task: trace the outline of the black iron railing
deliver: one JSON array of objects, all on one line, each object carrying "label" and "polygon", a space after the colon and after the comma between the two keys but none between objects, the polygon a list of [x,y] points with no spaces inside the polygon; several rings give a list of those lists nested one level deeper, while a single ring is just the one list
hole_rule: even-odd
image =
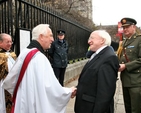
[{"label": "black iron railing", "polygon": [[69,47],[69,52],[68,56],[69,60],[85,57],[85,53],[86,53],[88,47],[87,40],[91,32],[91,30],[84,26],[63,16],[58,12],[53,10],[54,9],[50,8],[45,4],[40,1],[42,0],[0,0],[0,33],[6,33],[10,34],[13,38],[14,43],[13,47],[18,55],[20,51],[18,49],[19,44],[18,44],[20,39],[18,33],[18,29],[21,28],[30,30],[37,25],[43,23],[49,24],[53,32],[54,36],[55,40],[56,38],[56,33],[57,29],[64,29],[66,32],[66,40],[68,41]]}]

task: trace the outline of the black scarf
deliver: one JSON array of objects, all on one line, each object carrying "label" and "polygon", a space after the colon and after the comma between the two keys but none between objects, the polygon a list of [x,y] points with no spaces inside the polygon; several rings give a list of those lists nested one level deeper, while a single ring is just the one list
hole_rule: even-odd
[{"label": "black scarf", "polygon": [[45,54],[45,52],[39,42],[35,40],[31,40],[33,41],[27,46],[27,48],[32,49],[32,48],[36,48],[41,52],[44,54]]},{"label": "black scarf", "polygon": [[12,50],[7,50],[0,48],[0,53],[8,52],[12,52]]}]

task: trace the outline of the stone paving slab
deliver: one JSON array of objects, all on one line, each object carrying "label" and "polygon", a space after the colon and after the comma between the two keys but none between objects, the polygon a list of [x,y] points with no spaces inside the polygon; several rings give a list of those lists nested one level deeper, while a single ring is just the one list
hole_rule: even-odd
[{"label": "stone paving slab", "polygon": [[[66,113],[74,113],[74,106],[75,96],[72,100],[71,98],[67,106]],[[78,77],[76,78],[72,81],[70,83],[66,84],[66,87],[69,87],[76,86],[78,82]]]},{"label": "stone paving slab", "polygon": [[115,106],[115,112],[113,113],[125,113],[124,105],[123,98],[122,89],[121,85],[121,81],[119,79],[117,82],[117,86],[115,95],[114,99],[115,103],[114,102]]}]

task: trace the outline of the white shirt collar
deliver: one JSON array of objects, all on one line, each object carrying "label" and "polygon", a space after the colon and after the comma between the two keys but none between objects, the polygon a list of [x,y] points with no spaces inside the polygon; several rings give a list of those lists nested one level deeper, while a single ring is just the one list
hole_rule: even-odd
[{"label": "white shirt collar", "polygon": [[105,48],[108,46],[106,45],[101,47],[96,51],[96,55],[97,54]]}]

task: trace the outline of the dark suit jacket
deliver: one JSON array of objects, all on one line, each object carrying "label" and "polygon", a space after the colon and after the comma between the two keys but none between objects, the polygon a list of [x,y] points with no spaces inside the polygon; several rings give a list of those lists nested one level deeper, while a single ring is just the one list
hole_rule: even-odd
[{"label": "dark suit jacket", "polygon": [[90,62],[85,65],[80,75],[80,77],[78,81],[76,98],[75,103],[75,113],[109,113],[110,105],[113,101],[113,99],[116,87],[116,83],[119,65],[117,56],[115,54],[112,49],[109,46],[105,48],[93,58]]}]

